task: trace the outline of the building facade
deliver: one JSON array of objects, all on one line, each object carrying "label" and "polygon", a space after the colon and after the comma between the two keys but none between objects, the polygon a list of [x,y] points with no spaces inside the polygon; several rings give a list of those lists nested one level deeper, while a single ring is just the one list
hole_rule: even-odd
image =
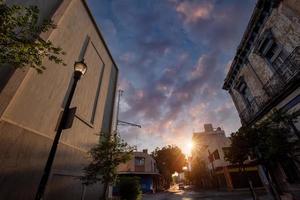
[{"label": "building facade", "polygon": [[[244,175],[241,172],[238,166],[233,166],[230,162],[226,161],[225,154],[229,147],[231,143],[229,138],[225,134],[224,130],[219,127],[215,129],[211,124],[204,124],[204,132],[197,132],[193,133],[193,138],[194,148],[192,154],[192,163],[199,161],[203,163],[203,171],[206,167],[208,174],[210,175],[202,180],[202,187],[213,187],[226,188],[230,191],[234,189],[243,188],[248,188],[248,181]],[[245,164],[245,170],[248,175],[253,183],[254,187],[258,187],[262,186],[258,173],[257,168],[250,160]],[[193,163],[192,165],[192,171],[193,169]]]},{"label": "building facade", "polygon": [[109,134],[111,130],[116,86],[118,73],[118,69],[88,8],[87,3],[83,0],[53,0],[49,1],[37,0],[33,1],[13,0],[8,0],[7,4],[14,4],[37,5],[40,10],[40,19],[47,19],[51,18],[58,27],[40,36],[46,40],[51,40],[53,44],[61,47],[67,53],[63,58],[67,66],[63,66],[44,60],[46,70],[40,75],[32,68],[16,69],[8,67],[0,67],[0,163],[0,199],[13,200],[34,199],[49,153],[53,140],[57,123],[72,82],[73,68],[74,62],[83,57],[88,67],[86,73],[78,83],[71,106],[77,108],[72,127],[63,131],[54,161],[50,177],[46,188],[45,199],[99,199],[103,189],[101,185],[83,186],[78,178],[82,175],[82,170],[89,162],[87,152],[94,145],[99,142],[99,134]]},{"label": "building facade", "polygon": [[118,168],[118,172],[119,176],[133,176],[140,177],[141,188],[143,193],[154,192],[156,192],[159,188],[159,174],[156,162],[151,155],[149,155],[147,150],[145,149],[141,152],[133,152],[133,154],[131,160],[126,163],[122,164],[120,164]]},{"label": "building facade", "polygon": [[[264,119],[271,113],[273,109],[281,110],[290,113],[292,113],[300,109],[300,47],[300,2],[296,0],[259,0],[253,12],[252,16],[232,62],[231,66],[224,82],[223,89],[227,90],[231,96],[238,112],[243,126],[250,126]],[[294,182],[300,179],[298,170],[291,170],[292,168],[288,167],[282,170],[280,177],[285,182]],[[294,124],[294,131],[296,138],[300,126],[300,122]],[[297,162],[292,164],[297,167]]]}]

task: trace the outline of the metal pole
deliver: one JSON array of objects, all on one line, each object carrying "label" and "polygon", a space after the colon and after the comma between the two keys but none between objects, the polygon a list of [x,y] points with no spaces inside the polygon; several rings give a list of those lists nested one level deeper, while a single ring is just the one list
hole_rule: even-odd
[{"label": "metal pole", "polygon": [[[118,97],[117,111],[117,124],[119,120],[119,115],[120,103],[120,99],[123,93],[123,90],[118,90],[118,94],[119,92]],[[117,130],[117,125],[116,128]]]},{"label": "metal pole", "polygon": [[53,142],[48,158],[46,165],[44,169],[43,175],[39,184],[37,194],[36,192],[35,200],[42,200],[44,195],[47,184],[51,170],[52,166],[55,156],[60,137],[65,124],[68,118],[68,113],[69,109],[75,90],[77,83],[81,76],[81,72],[74,71],[74,81],[71,88],[70,92],[65,105],[64,108],[62,116],[54,139]]}]

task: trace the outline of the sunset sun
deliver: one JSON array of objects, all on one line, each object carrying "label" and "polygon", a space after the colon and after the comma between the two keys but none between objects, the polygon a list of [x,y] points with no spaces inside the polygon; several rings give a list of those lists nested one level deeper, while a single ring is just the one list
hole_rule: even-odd
[{"label": "sunset sun", "polygon": [[183,150],[183,152],[186,156],[190,156],[194,145],[192,141],[187,141],[189,142],[185,143]]}]

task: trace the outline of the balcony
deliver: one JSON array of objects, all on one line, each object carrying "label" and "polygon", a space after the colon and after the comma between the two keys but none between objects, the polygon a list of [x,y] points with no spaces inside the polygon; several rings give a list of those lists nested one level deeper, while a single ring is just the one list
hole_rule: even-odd
[{"label": "balcony", "polygon": [[269,103],[279,95],[286,89],[289,84],[295,81],[299,81],[300,75],[300,45],[293,50],[293,51],[277,69],[271,78],[264,84],[263,88],[267,95],[264,97],[255,97],[246,107],[240,114],[243,123],[247,124],[249,122],[257,115],[260,110],[261,110]]},{"label": "balcony", "polygon": [[300,47],[298,47],[294,49],[294,50],[287,58],[283,63],[282,65],[278,67],[273,76],[267,81],[263,87],[263,88],[270,97],[273,97],[279,94],[291,80],[295,78],[297,79],[299,75],[300,67]]}]

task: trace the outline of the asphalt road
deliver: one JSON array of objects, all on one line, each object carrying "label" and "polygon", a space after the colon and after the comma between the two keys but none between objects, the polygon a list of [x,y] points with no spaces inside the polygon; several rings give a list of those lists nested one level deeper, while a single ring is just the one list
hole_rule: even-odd
[{"label": "asphalt road", "polygon": [[[171,191],[153,194],[149,194],[143,195],[143,200],[252,200],[252,198],[250,192],[246,190],[246,191],[229,192],[223,191],[204,191],[200,192],[190,191],[185,191],[176,189],[172,189]],[[260,195],[260,200],[268,200],[268,199],[265,195]]]}]

